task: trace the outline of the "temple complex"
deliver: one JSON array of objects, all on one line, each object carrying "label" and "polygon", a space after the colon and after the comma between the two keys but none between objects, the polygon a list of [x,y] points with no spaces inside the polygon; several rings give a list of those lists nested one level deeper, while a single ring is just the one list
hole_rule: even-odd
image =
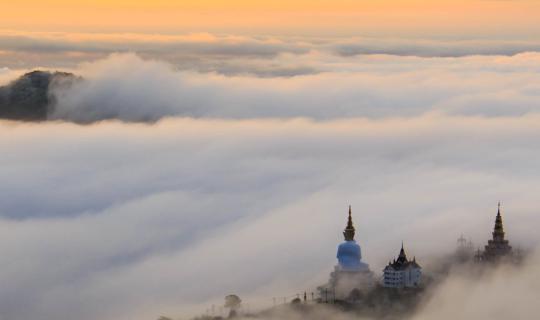
[{"label": "temple complex", "polygon": [[[422,268],[417,262],[414,256],[410,261],[406,254],[403,243],[397,257],[392,260],[384,267],[381,281],[376,280],[373,273],[366,262],[362,260],[362,247],[355,241],[356,230],[353,223],[352,210],[349,205],[347,221],[343,234],[344,241],[337,246],[337,263],[330,275],[330,279],[325,285],[318,287],[320,302],[332,302],[338,300],[350,302],[361,301],[365,295],[374,292],[381,292],[378,287],[405,289],[421,288],[426,285],[422,280]],[[477,255],[473,255],[473,243],[462,236],[458,239],[456,252],[452,263],[466,263],[472,261],[491,263],[502,260],[518,263],[521,259],[519,252],[514,253],[505,236],[501,212],[500,202],[498,207],[492,238],[488,242],[483,251],[479,249]],[[416,292],[416,290],[403,290],[399,292]],[[384,292],[396,292],[391,289]]]}]

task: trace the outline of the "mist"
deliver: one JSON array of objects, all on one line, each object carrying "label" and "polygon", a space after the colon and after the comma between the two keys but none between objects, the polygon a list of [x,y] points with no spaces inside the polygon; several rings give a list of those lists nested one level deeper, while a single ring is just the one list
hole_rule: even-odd
[{"label": "mist", "polygon": [[[103,54],[65,69],[82,78],[74,83],[57,82],[47,87],[47,115],[39,122],[0,120],[0,255],[0,319],[64,320],[155,319],[162,315],[184,319],[200,314],[211,305],[221,305],[226,294],[237,293],[257,311],[272,306],[272,298],[312,290],[328,280],[346,221],[348,205],[352,205],[357,237],[365,260],[376,274],[399,252],[401,242],[428,272],[431,265],[454,251],[457,238],[462,234],[481,248],[491,236],[498,201],[502,201],[505,230],[512,246],[534,251],[538,244],[539,144],[540,54],[533,52],[514,54],[436,56],[339,52],[335,43],[319,42],[326,51],[304,45],[283,51],[279,42],[270,53],[261,52],[248,58],[231,52],[218,67],[213,53],[201,56],[196,65],[182,58],[182,64],[142,53]],[[534,279],[537,253],[520,269],[501,268],[478,278],[458,270],[445,279],[413,315],[412,319],[527,317],[537,314],[538,284]],[[0,82],[5,85],[27,70],[2,68]],[[347,319],[351,316],[326,308],[313,317]],[[301,318],[300,314],[287,310],[275,317]]]},{"label": "mist", "polygon": [[[212,33],[131,33],[97,32],[87,33],[71,31],[61,32],[0,30],[0,46],[2,50],[0,57],[0,65],[14,69],[51,68],[72,69],[81,63],[105,58],[113,53],[136,53],[146,59],[165,61],[184,71],[213,72],[225,75],[251,75],[267,77],[317,73],[321,70],[306,65],[305,61],[314,54],[337,60],[356,56],[373,55],[432,58],[458,58],[474,56],[509,56],[540,51],[540,42],[535,37],[520,35],[510,37],[500,34],[494,36],[468,34],[460,36],[424,35],[414,35],[396,37],[396,33],[375,36],[359,35],[340,36],[333,34],[303,35],[256,35]],[[296,63],[284,65],[284,58],[291,57]]]},{"label": "mist", "polygon": [[[460,270],[456,270],[439,285],[427,295],[424,295],[420,304],[413,312],[407,311],[384,318],[388,319],[409,319],[413,320],[432,319],[476,319],[480,320],[497,319],[506,319],[513,317],[528,319],[539,312],[540,308],[536,303],[540,286],[536,273],[538,261],[538,254],[534,254],[523,266],[501,266],[492,268],[480,275],[462,266]],[[369,320],[381,318],[357,314],[353,311],[347,311],[341,305],[319,304],[298,305],[292,304],[269,308],[262,312],[253,312],[247,316],[241,317],[241,319],[291,319],[334,319],[338,320],[359,319]]]},{"label": "mist", "polygon": [[[44,96],[32,100],[41,101],[45,104],[32,107],[22,119],[58,120],[80,123],[90,123],[105,120],[152,123],[168,117],[184,117],[222,119],[307,118],[319,121],[343,119],[353,117],[375,119],[394,117],[415,117],[432,114],[481,117],[517,117],[538,113],[539,77],[539,53],[524,53],[513,56],[478,56],[429,58],[382,55],[337,56],[317,53],[305,54],[300,67],[295,55],[283,55],[273,60],[258,60],[229,64],[226,68],[233,74],[227,75],[207,69],[203,70],[183,70],[176,65],[160,60],[147,59],[132,53],[111,55],[104,59],[87,62],[67,71],[75,75],[64,74],[64,81],[51,81]],[[22,91],[32,92],[36,88],[27,86],[27,78],[20,78],[17,84]],[[1,111],[17,109],[19,104],[3,106],[5,100],[0,93]],[[4,69],[0,76],[12,80],[16,70]],[[8,83],[0,92],[8,92],[13,85]],[[46,115],[31,113],[35,110],[46,110]]]},{"label": "mist", "polygon": [[327,120],[351,117],[381,118],[388,117],[410,117],[433,113],[490,117],[497,116],[519,116],[538,112],[539,79],[537,69],[539,55],[532,53],[513,57],[478,57],[432,60],[417,58],[389,57],[365,57],[321,74],[300,76],[285,79],[249,77],[227,77],[210,73],[190,73],[175,71],[170,64],[152,60],[144,60],[135,55],[112,55],[108,59],[82,65],[78,71],[86,80],[67,87],[63,86],[50,88],[57,101],[49,118],[86,123],[109,119],[142,122],[154,122],[165,117],[223,118],[232,119],[305,117],[320,120]]},{"label": "mist", "polygon": [[152,125],[115,122],[104,122],[83,126],[60,122],[43,123],[1,122],[0,146],[4,152],[0,162],[0,215],[0,248],[4,262],[0,272],[2,317],[10,319],[77,319],[153,319],[163,314],[178,317],[197,315],[211,304],[221,304],[224,295],[234,292],[262,307],[271,305],[271,297],[309,290],[326,281],[335,261],[335,251],[345,224],[348,204],[352,204],[357,233],[365,259],[377,273],[398,252],[401,240],[421,264],[439,254],[453,251],[456,239],[462,232],[479,247],[489,239],[498,200],[503,200],[506,233],[514,247],[533,248],[539,243],[535,231],[538,225],[536,197],[539,190],[536,162],[538,155],[537,139],[540,117],[533,115],[518,117],[471,117],[440,115],[377,120],[361,119],[318,121],[304,119],[242,120],[175,118],[160,121]]}]

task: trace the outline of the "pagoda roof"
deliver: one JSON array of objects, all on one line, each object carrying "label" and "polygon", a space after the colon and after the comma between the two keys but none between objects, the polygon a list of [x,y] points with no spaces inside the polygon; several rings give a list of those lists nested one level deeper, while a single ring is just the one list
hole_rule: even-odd
[{"label": "pagoda roof", "polygon": [[398,259],[394,259],[394,260],[389,262],[389,264],[383,269],[386,270],[391,270],[398,271],[405,270],[412,267],[417,268],[421,268],[419,264],[416,261],[415,257],[410,262],[407,258],[404,248],[403,243],[402,244],[402,245]]}]

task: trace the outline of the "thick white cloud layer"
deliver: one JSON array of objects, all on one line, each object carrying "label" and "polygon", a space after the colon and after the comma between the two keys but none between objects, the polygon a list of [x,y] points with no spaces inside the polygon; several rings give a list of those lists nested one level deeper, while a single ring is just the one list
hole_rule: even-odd
[{"label": "thick white cloud layer", "polygon": [[505,267],[478,277],[465,274],[451,275],[435,293],[432,298],[422,310],[414,318],[415,320],[442,319],[489,319],[500,320],[512,318],[525,319],[533,319],[540,311],[540,307],[537,302],[540,290],[540,281],[536,274],[540,258],[537,254],[526,263],[522,269],[516,269]]},{"label": "thick white cloud layer", "polygon": [[537,215],[538,173],[540,116],[488,118],[435,115],[410,118],[316,122],[305,120],[238,120],[170,119],[151,125],[109,122],[84,126],[62,123],[35,124],[1,123],[0,196],[0,252],[2,256],[0,304],[3,319],[152,319],[161,314],[182,315],[203,311],[210,303],[221,303],[223,295],[232,292],[270,306],[272,297],[311,289],[326,278],[335,261],[335,246],[341,240],[348,204],[352,204],[358,235],[366,260],[376,272],[396,253],[403,239],[410,253],[423,262],[435,254],[451,250],[459,233],[468,234],[479,247],[489,238],[498,199],[503,199],[508,236],[514,246],[533,247],[540,241],[535,232],[540,222]]},{"label": "thick white cloud layer", "polygon": [[[352,204],[358,237],[366,260],[376,272],[397,253],[401,240],[421,264],[432,256],[452,249],[456,239],[462,232],[480,246],[489,238],[498,199],[503,201],[506,230],[513,245],[528,248],[539,244],[536,198],[540,190],[538,167],[540,124],[540,54],[524,53],[512,56],[476,56],[424,58],[416,56],[336,54],[334,44],[321,43],[322,50],[276,52],[246,60],[232,52],[225,65],[215,69],[214,60],[204,56],[198,67],[184,68],[131,54],[119,54],[75,68],[87,80],[70,87],[52,88],[59,101],[52,119],[91,123],[83,126],[61,121],[37,123],[0,122],[0,256],[0,318],[44,320],[153,319],[161,314],[184,315],[203,311],[210,303],[221,303],[224,295],[235,292],[247,300],[270,306],[272,297],[310,290],[326,279],[335,261],[335,249],[344,226],[348,203]],[[516,292],[535,269],[529,266],[510,283],[495,278],[468,285],[455,278],[433,300],[445,301],[444,310],[450,310],[461,301],[450,296],[454,292],[471,292],[471,302],[481,298],[476,292],[506,286]],[[486,299],[480,312],[500,303],[496,299]],[[14,77],[11,69],[0,70],[0,81]],[[429,304],[419,318],[439,310]],[[538,291],[523,288],[526,296],[538,297]],[[472,306],[461,313],[465,319],[475,310]]]},{"label": "thick white cloud layer", "polygon": [[540,91],[540,54],[530,53],[512,57],[498,56],[491,57],[483,56],[456,58],[426,58],[387,56],[367,56],[337,59],[333,57],[314,55],[310,63],[327,72],[290,78],[231,77],[174,71],[171,65],[151,60],[143,60],[134,55],[114,55],[105,60],[83,65],[79,72],[89,80],[70,87],[53,89],[59,102],[51,119],[63,119],[81,122],[89,122],[107,119],[118,119],[126,121],[155,121],[166,116],[177,116],[223,118],[274,118],[307,117],[321,120],[351,117],[367,117],[372,118],[414,116],[430,113],[439,113],[459,115],[498,116],[518,116],[538,112]]}]

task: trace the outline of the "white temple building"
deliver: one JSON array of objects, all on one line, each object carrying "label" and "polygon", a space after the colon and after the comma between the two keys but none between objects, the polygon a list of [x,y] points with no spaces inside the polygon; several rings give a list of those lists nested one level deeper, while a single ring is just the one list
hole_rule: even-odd
[{"label": "white temple building", "polygon": [[417,263],[415,257],[411,262],[407,258],[404,248],[403,243],[397,260],[392,261],[383,269],[383,286],[390,288],[414,288],[419,286],[421,278],[421,267]]},{"label": "white temple building", "polygon": [[355,233],[355,229],[352,220],[351,208],[349,205],[349,212],[347,225],[343,233],[345,241],[338,246],[337,255],[338,262],[330,276],[329,284],[319,287],[320,296],[323,301],[330,299],[344,300],[353,299],[352,297],[363,291],[374,286],[375,283],[373,275],[369,268],[369,265],[362,261],[362,253],[361,248],[354,239]]}]

